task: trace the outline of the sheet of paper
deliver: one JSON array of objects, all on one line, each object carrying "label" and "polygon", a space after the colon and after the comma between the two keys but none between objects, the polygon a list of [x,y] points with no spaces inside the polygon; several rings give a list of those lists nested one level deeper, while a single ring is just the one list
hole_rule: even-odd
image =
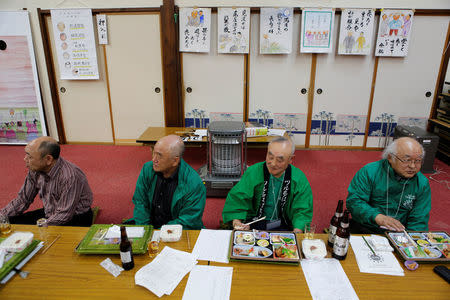
[{"label": "sheet of paper", "polygon": [[198,260],[205,260],[218,262],[225,263],[229,263],[228,256],[231,235],[232,231],[228,230],[218,230],[202,229],[197,240],[192,253],[198,256]]},{"label": "sheet of paper", "polygon": [[316,300],[321,299],[359,299],[339,261],[333,258],[327,258],[329,259],[317,260],[301,260],[301,266],[307,282],[312,298]]},{"label": "sheet of paper", "polygon": [[378,258],[374,258],[373,254],[369,248],[365,243],[361,236],[351,236],[350,239],[351,246],[355,254],[355,257],[360,270],[359,272],[370,273],[399,276],[404,276],[404,272],[402,268],[393,253],[388,251],[376,251]]},{"label": "sheet of paper", "polygon": [[[144,227],[126,227],[126,230],[128,238],[139,238],[143,237],[144,233],[145,232]],[[121,234],[120,233],[120,226],[114,225],[108,229],[108,231],[104,237],[105,239],[116,238],[120,238]]]},{"label": "sheet of paper", "polygon": [[197,263],[196,256],[190,253],[185,252],[173,249],[167,246],[166,246],[156,258],[150,263],[138,270],[135,275],[135,281],[136,285],[140,285],[148,289],[160,298],[163,294],[170,295],[185,275],[192,270],[192,269]]},{"label": "sheet of paper", "polygon": [[182,300],[214,299],[215,300],[228,300],[230,296],[232,279],[233,267],[221,267],[197,265],[191,270]]},{"label": "sheet of paper", "polygon": [[282,129],[268,129],[268,135],[271,136],[283,136],[285,134],[286,130]]}]

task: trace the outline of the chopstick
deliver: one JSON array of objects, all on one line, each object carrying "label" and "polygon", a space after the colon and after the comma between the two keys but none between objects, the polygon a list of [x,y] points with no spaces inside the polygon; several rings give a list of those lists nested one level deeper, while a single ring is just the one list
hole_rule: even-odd
[{"label": "chopstick", "polygon": [[250,225],[254,223],[258,222],[265,219],[267,217],[265,216],[261,217],[261,218],[247,223],[243,224],[243,226]]},{"label": "chopstick", "polygon": [[187,242],[188,246],[188,250],[190,250],[191,249],[189,235],[187,230],[186,232]]},{"label": "chopstick", "polygon": [[362,237],[366,244],[375,256],[376,255],[377,255],[373,249],[367,241],[363,235]]},{"label": "chopstick", "polygon": [[404,229],[403,232],[410,241],[411,243],[412,241],[412,244],[416,246],[420,253],[426,257],[427,256],[422,249],[421,246],[414,241]]},{"label": "chopstick", "polygon": [[52,242],[53,243],[51,243],[45,248],[41,254],[43,254],[57,241],[61,236],[62,235],[58,235]]}]

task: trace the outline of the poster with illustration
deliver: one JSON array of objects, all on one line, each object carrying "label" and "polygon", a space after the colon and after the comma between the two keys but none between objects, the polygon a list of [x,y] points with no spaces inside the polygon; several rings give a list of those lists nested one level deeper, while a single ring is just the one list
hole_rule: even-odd
[{"label": "poster with illustration", "polygon": [[250,8],[218,8],[218,53],[249,53],[249,39],[250,17]]},{"label": "poster with illustration", "polygon": [[293,30],[293,8],[261,8],[260,15],[260,54],[288,54],[292,52]]},{"label": "poster with illustration", "polygon": [[47,135],[47,131],[44,120],[44,116],[35,58],[28,11],[18,11],[16,12],[0,12],[0,124],[0,144],[25,144],[34,139],[40,136]]},{"label": "poster with illustration", "polygon": [[343,9],[341,15],[341,20],[339,38],[339,46],[338,53],[344,55],[366,55],[370,54],[375,12],[373,9]]},{"label": "poster with illustration", "polygon": [[405,57],[408,52],[409,43],[413,20],[414,11],[410,10],[381,10],[380,18],[375,55],[380,56]]},{"label": "poster with illustration", "polygon": [[210,41],[211,19],[211,8],[200,8],[182,7],[179,9],[180,21],[180,31],[179,33],[180,51],[185,52],[204,52],[208,53],[210,50]]},{"label": "poster with illustration", "polygon": [[305,53],[332,53],[332,35],[334,24],[334,16],[335,14],[333,9],[311,8],[307,8],[302,11],[301,38],[300,52]]},{"label": "poster with illustration", "polygon": [[59,66],[60,78],[66,80],[92,80],[99,79],[95,38],[94,34],[92,13],[91,9],[52,9],[51,13],[53,32],[54,43]]}]

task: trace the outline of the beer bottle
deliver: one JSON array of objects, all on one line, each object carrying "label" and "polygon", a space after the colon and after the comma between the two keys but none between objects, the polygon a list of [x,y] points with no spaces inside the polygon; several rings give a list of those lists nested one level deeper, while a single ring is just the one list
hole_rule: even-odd
[{"label": "beer bottle", "polygon": [[129,240],[128,239],[126,231],[125,226],[121,226],[120,230],[121,230],[120,252],[121,262],[122,260],[122,266],[125,270],[129,270],[133,268],[134,266],[134,261],[132,251],[132,246]]},{"label": "beer bottle", "polygon": [[330,222],[328,240],[328,246],[333,247],[336,232],[338,227],[339,227],[341,219],[343,215],[343,200],[339,200],[338,203],[335,214],[333,216]]},{"label": "beer bottle", "polygon": [[348,251],[349,243],[349,238],[350,234],[349,227],[349,212],[345,209],[344,214],[344,215],[341,222],[339,227],[336,232],[334,243],[333,247],[332,256],[333,257],[339,260],[341,260],[345,259]]}]

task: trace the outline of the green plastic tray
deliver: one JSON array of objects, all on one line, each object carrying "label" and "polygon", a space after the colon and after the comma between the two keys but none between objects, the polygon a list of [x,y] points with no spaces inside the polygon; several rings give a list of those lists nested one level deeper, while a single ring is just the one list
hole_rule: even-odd
[{"label": "green plastic tray", "polygon": [[[10,273],[12,269],[18,265],[21,261],[33,251],[40,242],[39,240],[33,240],[30,245],[20,252],[15,253],[12,258],[3,264],[2,268],[0,268],[0,280],[2,280],[6,275]],[[0,242],[4,240],[6,238],[0,238]]]},{"label": "green plastic tray", "polygon": [[[93,224],[83,239],[78,245],[75,250],[77,253],[84,254],[120,254],[119,246],[120,238],[115,240],[107,239],[103,239],[104,235],[112,225],[108,224]],[[147,252],[147,243],[151,235],[153,230],[153,226],[149,225],[122,225],[128,227],[144,227],[144,236],[141,238],[129,238],[132,244],[133,254],[143,254]]]}]

